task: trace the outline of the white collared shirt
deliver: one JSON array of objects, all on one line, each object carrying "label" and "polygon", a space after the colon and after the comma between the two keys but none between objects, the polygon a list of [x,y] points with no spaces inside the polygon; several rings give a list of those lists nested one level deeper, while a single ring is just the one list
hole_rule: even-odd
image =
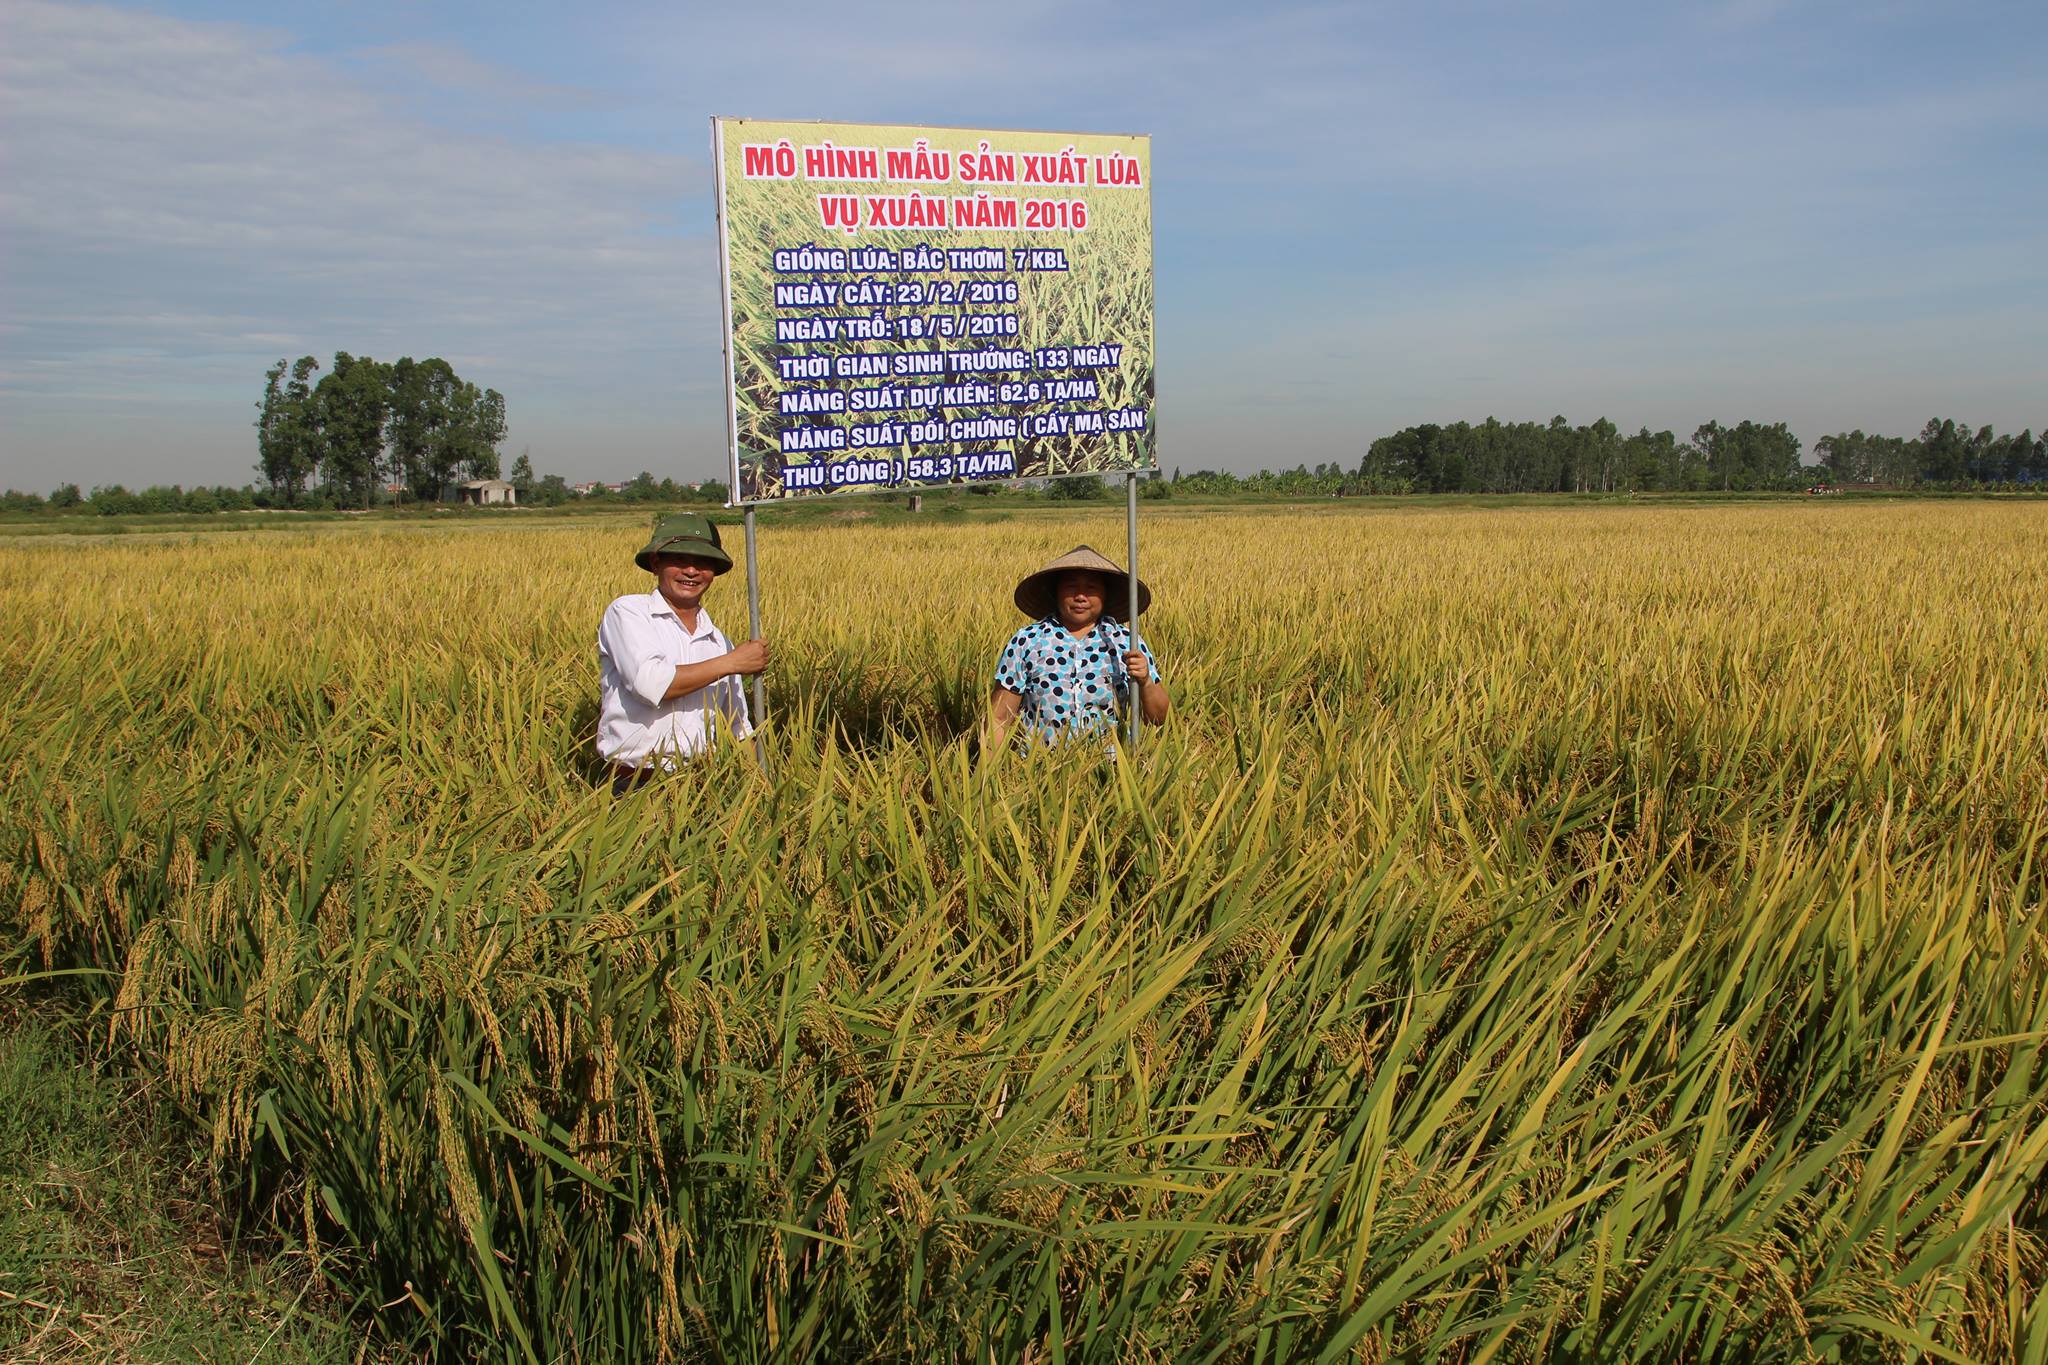
[{"label": "white collared shirt", "polygon": [[668,601],[657,591],[619,597],[608,606],[598,632],[601,695],[597,748],[601,758],[636,767],[658,761],[664,764],[705,751],[715,733],[744,738],[752,734],[740,675],[732,675],[666,702],[662,701],[679,666],[717,659],[733,648],[701,606],[695,630],[688,629]]}]

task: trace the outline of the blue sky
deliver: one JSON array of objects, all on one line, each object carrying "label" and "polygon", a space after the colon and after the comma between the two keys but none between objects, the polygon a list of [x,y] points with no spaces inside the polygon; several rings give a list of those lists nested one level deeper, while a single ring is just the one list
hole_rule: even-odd
[{"label": "blue sky", "polygon": [[1372,437],[1417,421],[1606,417],[1686,435],[1704,419],[1786,421],[1807,441],[1850,427],[1909,434],[1935,414],[2010,430],[2048,423],[2048,100],[2041,95],[2048,8],[2036,3],[1894,3],[1159,5],[705,5],[392,3],[92,5],[0,0],[0,487],[247,481],[256,454],[250,421],[268,362],[301,354],[444,355],[466,377],[507,394],[511,433],[503,451],[572,478],[719,474],[725,458],[708,132],[710,114],[1150,133],[1153,137],[1161,460],[1184,469],[1357,461]]}]

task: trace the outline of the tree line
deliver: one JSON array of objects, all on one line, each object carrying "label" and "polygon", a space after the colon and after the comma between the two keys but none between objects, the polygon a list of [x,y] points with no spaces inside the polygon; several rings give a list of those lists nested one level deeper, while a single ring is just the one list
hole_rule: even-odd
[{"label": "tree line", "polygon": [[[291,509],[306,511],[356,508],[360,503],[333,498],[328,490],[319,486],[301,493],[290,504],[268,485],[214,486],[155,485],[135,490],[118,483],[83,491],[76,483],[66,483],[46,495],[9,489],[0,495],[0,512],[117,516],[215,513]],[[506,477],[516,490],[519,506],[557,507],[569,504],[596,506],[626,504],[674,505],[691,503],[721,505],[727,497],[727,484],[714,480],[692,485],[644,472],[617,490],[601,485],[587,492],[578,492],[558,473],[535,477],[529,456],[520,455]]]},{"label": "tree line", "polygon": [[1859,430],[1822,437],[1814,447],[1820,463],[1838,482],[1904,485],[1929,484],[1940,486],[2011,486],[2048,482],[2048,429],[2036,440],[2028,430],[2002,437],[1987,425],[1974,430],[1948,419],[1929,420],[1916,439],[1869,435]]},{"label": "tree line", "polygon": [[2048,432],[2039,440],[2029,430],[2002,436],[1989,426],[1974,429],[1950,419],[1933,419],[1913,438],[1864,435],[1861,431],[1824,436],[1813,446],[1817,464],[1802,464],[1802,443],[1783,422],[1703,423],[1683,442],[1669,430],[1622,435],[1607,418],[1576,427],[1559,415],[1547,423],[1486,421],[1415,425],[1374,440],[1354,469],[1332,461],[1249,475],[1203,470],[1183,477],[1177,469],[1168,487],[1201,495],[1327,496],[1426,493],[1560,493],[1793,491],[1820,483],[1956,490],[2010,488],[2048,484]]},{"label": "tree line", "polygon": [[320,363],[310,354],[288,364],[283,358],[267,371],[257,419],[258,472],[285,506],[295,505],[309,485],[326,491],[330,503],[371,506],[382,483],[397,484],[418,501],[439,501],[457,481],[499,477],[498,446],[507,435],[505,400],[499,392],[462,379],[444,359],[403,357],[390,364],[337,351],[331,369],[314,382]]},{"label": "tree line", "polygon": [[[1421,424],[1377,438],[1353,469],[1334,461],[1247,474],[1205,470],[1144,481],[1140,495],[1303,497],[1435,493],[1575,493],[1792,491],[1819,483],[1959,491],[2048,487],[2048,432],[2006,435],[1947,419],[1931,419],[1914,438],[1848,432],[1823,436],[1813,447],[1816,464],[1801,463],[1802,443],[1783,423],[1704,423],[1684,442],[1668,430],[1623,436],[1608,419],[1573,427],[1560,415],[1549,422]],[[133,492],[118,484],[83,492],[71,483],[45,496],[9,490],[0,496],[0,512],[96,512],[108,515],[242,510],[251,508],[367,506],[385,475],[419,501],[436,501],[456,479],[498,477],[497,443],[504,438],[504,402],[494,390],[476,391],[440,359],[383,364],[338,353],[334,368],[315,385],[309,379],[319,366],[310,356],[269,370],[258,423],[261,484],[244,488],[157,486]],[[557,506],[574,502],[723,503],[727,487],[716,481],[690,486],[644,471],[622,487],[578,493],[557,473],[538,477],[523,453],[508,475],[522,505]],[[1040,494],[1054,500],[1102,499],[1114,491],[1099,478],[1050,480]],[[980,484],[969,491],[994,494],[998,486]]]}]

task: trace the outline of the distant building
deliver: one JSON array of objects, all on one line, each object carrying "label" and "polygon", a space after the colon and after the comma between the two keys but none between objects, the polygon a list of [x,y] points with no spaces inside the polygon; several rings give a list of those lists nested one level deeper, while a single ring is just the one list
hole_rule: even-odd
[{"label": "distant building", "polygon": [[516,487],[507,481],[495,479],[479,479],[462,483],[457,490],[459,501],[473,505],[515,505],[517,498]]},{"label": "distant building", "polygon": [[[585,497],[601,492],[623,494],[635,489],[635,481],[603,481],[581,482],[567,485],[567,491],[574,496]],[[700,491],[705,481],[693,481],[674,485],[665,480],[664,487],[681,490]]]}]

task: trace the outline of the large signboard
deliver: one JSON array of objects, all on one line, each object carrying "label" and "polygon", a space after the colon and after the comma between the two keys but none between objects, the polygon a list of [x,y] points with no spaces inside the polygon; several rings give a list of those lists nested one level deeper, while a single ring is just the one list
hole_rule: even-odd
[{"label": "large signboard", "polygon": [[751,504],[819,494],[1156,468],[1149,137],[713,119],[727,334],[733,502]]}]

